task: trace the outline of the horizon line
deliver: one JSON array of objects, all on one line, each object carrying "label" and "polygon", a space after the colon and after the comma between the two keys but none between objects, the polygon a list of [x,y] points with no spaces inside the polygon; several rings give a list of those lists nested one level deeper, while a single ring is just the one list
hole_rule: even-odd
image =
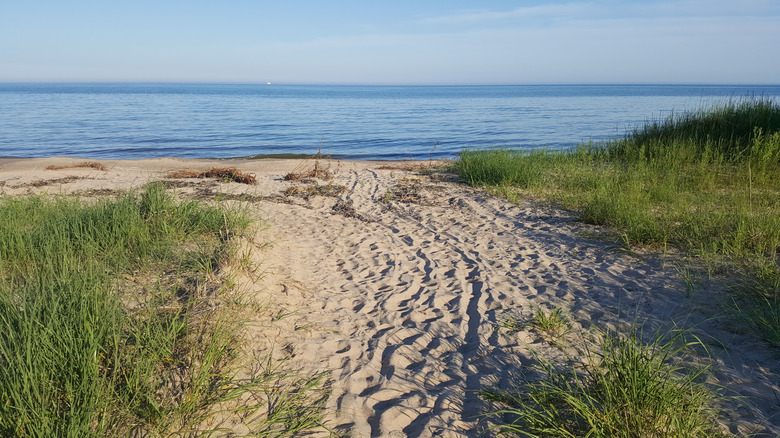
[{"label": "horizon line", "polygon": [[382,86],[397,87],[408,86],[412,87],[435,86],[445,87],[450,86],[780,86],[780,83],[753,83],[683,82],[599,82],[519,83],[391,83],[360,82],[350,83],[304,82],[279,82],[259,81],[255,82],[243,81],[122,81],[105,80],[42,81],[0,80],[0,84],[7,85],[112,85],[240,85],[277,86]]}]

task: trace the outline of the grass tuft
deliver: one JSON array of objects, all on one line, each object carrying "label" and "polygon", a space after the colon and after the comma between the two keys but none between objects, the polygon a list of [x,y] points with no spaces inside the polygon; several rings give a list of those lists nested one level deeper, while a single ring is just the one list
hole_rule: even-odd
[{"label": "grass tuft", "polygon": [[556,308],[548,312],[547,312],[542,309],[538,309],[534,314],[531,325],[546,335],[556,339],[564,336],[571,331],[571,325],[565,312],[560,308]]},{"label": "grass tuft", "polygon": [[696,369],[681,365],[677,357],[687,349],[704,346],[697,340],[690,343],[682,332],[663,335],[657,333],[647,344],[641,341],[641,333],[635,330],[625,336],[612,333],[604,333],[599,350],[589,352],[583,364],[569,364],[557,363],[538,358],[540,363],[534,370],[541,376],[511,390],[493,389],[482,392],[485,398],[504,406],[493,414],[500,419],[496,428],[501,432],[530,437],[613,437],[642,438],[718,436],[714,402],[717,396],[702,383],[707,371],[707,367]]}]

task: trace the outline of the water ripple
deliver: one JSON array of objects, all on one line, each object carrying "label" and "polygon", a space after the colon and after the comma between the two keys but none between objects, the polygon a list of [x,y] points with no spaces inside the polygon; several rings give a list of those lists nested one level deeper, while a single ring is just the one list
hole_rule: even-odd
[{"label": "water ripple", "polygon": [[143,158],[177,156],[192,158],[243,156],[280,153],[313,154],[322,145],[322,152],[339,158],[424,159],[431,157],[452,157],[465,147],[562,148],[584,141],[617,137],[647,120],[746,95],[780,97],[780,86],[668,86],[646,85],[577,86],[297,86],[173,84],[0,84],[0,157],[39,157],[59,155],[105,158]]}]

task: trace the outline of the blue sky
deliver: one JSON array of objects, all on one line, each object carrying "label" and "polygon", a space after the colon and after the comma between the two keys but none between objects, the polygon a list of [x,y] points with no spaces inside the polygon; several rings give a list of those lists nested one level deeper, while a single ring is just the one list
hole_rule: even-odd
[{"label": "blue sky", "polygon": [[78,81],[247,82],[350,84],[468,84],[623,83],[780,84],[780,0],[467,1],[455,0],[332,1],[164,0],[0,0],[0,82]]}]

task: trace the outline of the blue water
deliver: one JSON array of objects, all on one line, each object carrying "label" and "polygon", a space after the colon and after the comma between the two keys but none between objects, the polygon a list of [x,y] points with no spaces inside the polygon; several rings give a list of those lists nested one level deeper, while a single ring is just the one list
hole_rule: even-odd
[{"label": "blue water", "polygon": [[404,159],[451,158],[464,148],[509,147],[514,148],[564,148],[585,141],[618,137],[646,121],[747,96],[761,96],[780,100],[780,86],[680,85],[396,86],[221,85],[209,84],[0,84],[0,157],[75,156],[89,158],[147,158],[167,156],[194,158],[220,158],[270,154],[315,154],[321,145],[322,153],[346,159]]}]

